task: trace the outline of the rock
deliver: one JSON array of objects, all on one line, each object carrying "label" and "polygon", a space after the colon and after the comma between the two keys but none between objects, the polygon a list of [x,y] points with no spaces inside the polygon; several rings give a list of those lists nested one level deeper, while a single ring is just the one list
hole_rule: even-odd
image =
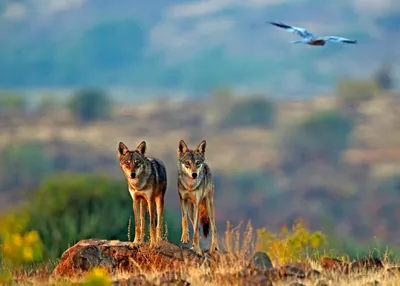
[{"label": "rock", "polygon": [[80,241],[68,249],[62,254],[61,259],[53,272],[53,276],[63,276],[68,277],[79,276],[93,267],[98,266],[105,267],[111,274],[118,270],[133,273],[139,273],[139,268],[143,272],[163,271],[177,269],[182,266],[197,265],[200,261],[200,256],[190,249],[181,247],[172,243],[164,241],[154,247],[150,247],[149,243],[144,243],[140,245],[133,245],[129,242],[124,242],[116,240],[111,241],[94,239],[88,239]]},{"label": "rock", "polygon": [[323,257],[321,260],[321,265],[324,270],[337,270],[341,271],[346,272],[348,271],[349,265],[346,263],[338,259],[333,258]]},{"label": "rock", "polygon": [[163,273],[162,273],[152,281],[155,285],[171,285],[188,286],[191,284],[183,278],[187,278],[185,277],[177,271],[173,270],[174,271],[167,271]]},{"label": "rock", "polygon": [[368,282],[362,285],[365,286],[376,286],[380,285],[379,281],[375,280],[375,281]]},{"label": "rock", "polygon": [[366,258],[358,260],[350,264],[350,270],[354,272],[367,271],[377,271],[383,269],[384,267],[382,263],[378,258],[373,257],[369,258]]},{"label": "rock", "polygon": [[299,268],[291,266],[292,265],[285,265],[281,267],[280,266],[280,270],[281,276],[286,277],[290,277],[301,278],[301,279],[306,277],[306,275],[305,271]]},{"label": "rock", "polygon": [[256,285],[271,286],[273,285],[271,281],[269,280],[267,276],[260,274],[260,275],[245,277],[247,278],[242,278],[240,282],[240,285],[244,286],[249,285]]},{"label": "rock", "polygon": [[118,286],[129,286],[133,285],[138,286],[153,286],[154,284],[149,282],[144,275],[139,275],[125,279],[120,279],[116,281],[113,282],[113,285]]},{"label": "rock", "polygon": [[265,270],[273,267],[272,263],[269,257],[266,253],[262,252],[256,252],[251,259],[249,265],[249,267],[254,268],[258,270],[263,271]]},{"label": "rock", "polygon": [[316,286],[328,286],[328,283],[327,282],[323,280],[319,280],[315,285]]},{"label": "rock", "polygon": [[397,267],[391,267],[387,269],[387,273],[391,275],[400,275],[400,267],[396,266]]},{"label": "rock", "polygon": [[321,275],[322,274],[318,271],[314,269],[313,269],[309,271],[307,271],[306,276],[309,279],[316,279],[320,277]]},{"label": "rock", "polygon": [[271,281],[276,282],[280,280],[285,277],[283,277],[280,271],[280,269],[276,268],[270,268],[272,269],[267,269],[264,273],[268,278]]}]

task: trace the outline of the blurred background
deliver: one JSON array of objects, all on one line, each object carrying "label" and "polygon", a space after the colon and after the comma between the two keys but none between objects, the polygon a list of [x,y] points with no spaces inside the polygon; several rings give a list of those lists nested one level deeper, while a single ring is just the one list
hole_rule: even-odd
[{"label": "blurred background", "polygon": [[[297,218],[303,218],[310,229],[323,231],[336,248],[352,254],[387,245],[398,247],[400,243],[400,94],[398,82],[400,78],[400,2],[393,0],[372,1],[368,0],[333,1],[301,0],[274,1],[270,0],[145,1],[67,0],[1,0],[0,8],[0,209],[2,214],[25,211],[29,216],[28,228],[38,230],[50,257],[58,257],[66,247],[81,239],[91,237],[127,240],[128,217],[133,215],[131,198],[117,159],[117,145],[120,140],[133,150],[144,139],[148,144],[148,155],[158,157],[166,163],[169,180],[166,201],[166,217],[170,240],[180,241],[181,222],[177,189],[177,145],[182,138],[193,148],[203,139],[207,140],[206,158],[214,174],[216,187],[215,195],[216,219],[222,237],[228,220],[233,224],[250,220],[254,227],[278,231],[282,225],[292,225]],[[290,44],[299,37],[264,22],[277,21],[306,28],[319,35],[335,35],[359,40],[359,45],[331,44],[321,47]]]}]

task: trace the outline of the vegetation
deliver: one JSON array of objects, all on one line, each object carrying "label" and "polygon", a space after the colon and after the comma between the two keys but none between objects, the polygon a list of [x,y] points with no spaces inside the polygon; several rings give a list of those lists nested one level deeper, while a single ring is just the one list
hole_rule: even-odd
[{"label": "vegetation", "polygon": [[14,143],[16,144],[11,144],[4,148],[0,153],[0,192],[8,190],[8,191],[21,189],[28,190],[37,187],[42,180],[53,171],[53,160],[46,152],[42,144],[32,143]]},{"label": "vegetation", "polygon": [[263,97],[259,96],[254,96],[253,98],[249,98],[240,100],[234,104],[226,116],[223,120],[223,127],[239,127],[254,126],[266,128],[271,128],[274,126],[275,118],[275,104],[271,101]]},{"label": "vegetation", "polygon": [[111,114],[112,104],[110,100],[106,94],[102,91],[98,89],[94,88],[86,88],[76,92],[71,98],[68,103],[69,110],[75,117],[79,121],[84,123],[97,120],[109,118]]},{"label": "vegetation", "polygon": [[257,230],[257,250],[266,252],[275,264],[283,264],[303,260],[308,257],[312,257],[327,244],[327,239],[320,231],[311,232],[306,228],[302,220],[298,219],[290,230],[286,225],[281,228],[280,233],[276,234],[269,232],[265,227]]},{"label": "vegetation", "polygon": [[377,93],[379,89],[379,83],[372,79],[343,79],[338,82],[336,88],[336,93],[338,97],[338,102],[343,111],[350,115],[354,114],[354,110],[362,103],[367,101],[373,99]]},{"label": "vegetation", "polygon": [[27,106],[27,102],[25,96],[21,94],[12,93],[8,92],[0,92],[0,114],[1,112],[10,111],[25,111],[25,110]]},{"label": "vegetation", "polygon": [[285,170],[296,169],[308,163],[317,160],[322,160],[326,163],[336,165],[340,160],[340,153],[347,148],[351,134],[353,126],[352,122],[335,110],[318,112],[300,121],[284,131],[280,144],[280,156],[282,165]]},{"label": "vegetation", "polygon": [[[42,240],[46,247],[43,253],[43,258],[57,259],[67,247],[75,243],[81,239],[94,237],[108,239],[127,240],[129,218],[132,214],[132,204],[125,180],[117,180],[94,174],[56,174],[45,179],[37,191],[33,195],[25,209],[31,217],[26,229],[38,231]],[[178,226],[170,218],[170,211],[166,208],[164,219],[168,226],[168,239],[176,242],[180,238]],[[132,221],[132,230],[134,227],[134,221]]]}]

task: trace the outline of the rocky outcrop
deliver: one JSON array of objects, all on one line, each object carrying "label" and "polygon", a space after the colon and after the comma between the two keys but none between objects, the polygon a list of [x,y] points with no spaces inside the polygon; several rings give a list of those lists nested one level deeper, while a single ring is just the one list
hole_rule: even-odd
[{"label": "rocky outcrop", "polygon": [[53,271],[53,275],[58,276],[70,277],[79,275],[93,267],[98,266],[105,267],[111,274],[118,270],[125,272],[136,273],[150,271],[160,271],[171,270],[180,268],[183,264],[188,267],[194,264],[202,262],[204,259],[193,251],[187,248],[181,247],[172,243],[163,241],[154,247],[150,247],[148,243],[137,245],[133,245],[129,242],[124,242],[116,240],[106,240],[89,239],[82,240],[66,250],[62,255],[59,263]]}]

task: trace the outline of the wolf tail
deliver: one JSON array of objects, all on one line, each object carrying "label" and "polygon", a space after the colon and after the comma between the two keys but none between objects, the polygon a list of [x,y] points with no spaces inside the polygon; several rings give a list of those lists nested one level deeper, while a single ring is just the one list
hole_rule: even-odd
[{"label": "wolf tail", "polygon": [[200,222],[201,224],[203,229],[203,233],[204,237],[207,237],[209,233],[210,227],[210,220],[207,211],[206,203],[204,200],[200,205]]}]

